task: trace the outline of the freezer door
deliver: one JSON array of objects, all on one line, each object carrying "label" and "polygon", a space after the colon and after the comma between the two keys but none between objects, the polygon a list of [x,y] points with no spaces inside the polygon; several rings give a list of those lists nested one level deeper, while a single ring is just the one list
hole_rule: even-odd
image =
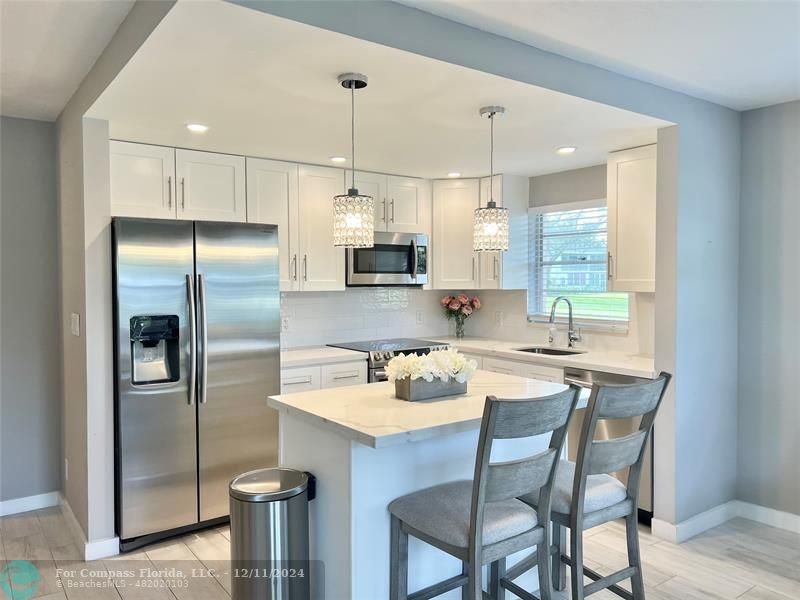
[{"label": "freezer door", "polygon": [[117,379],[116,410],[117,532],[122,540],[196,523],[198,516],[196,454],[196,408],[190,384],[192,357],[190,346],[190,288],[194,272],[192,222],[134,219],[114,219],[115,323]]},{"label": "freezer door", "polygon": [[250,470],[278,465],[277,412],[267,406],[267,395],[280,393],[279,341],[280,321],[277,227],[269,225],[196,222],[195,227],[195,244],[197,279],[198,349],[198,420],[200,521],[229,515],[228,484],[237,475]]}]

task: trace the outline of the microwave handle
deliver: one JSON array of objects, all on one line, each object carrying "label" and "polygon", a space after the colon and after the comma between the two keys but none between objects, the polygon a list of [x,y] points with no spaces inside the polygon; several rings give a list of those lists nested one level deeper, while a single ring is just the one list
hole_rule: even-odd
[{"label": "microwave handle", "polygon": [[412,268],[411,277],[415,280],[417,277],[417,273],[419,265],[418,263],[419,261],[417,245],[416,240],[412,238],[411,242],[412,262]]}]

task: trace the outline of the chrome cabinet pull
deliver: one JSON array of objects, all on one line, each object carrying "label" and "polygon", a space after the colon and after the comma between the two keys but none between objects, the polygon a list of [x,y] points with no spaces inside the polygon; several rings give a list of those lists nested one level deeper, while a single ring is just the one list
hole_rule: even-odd
[{"label": "chrome cabinet pull", "polygon": [[297,385],[309,384],[313,382],[310,376],[301,380],[289,381],[284,381],[283,380],[282,385],[286,386]]},{"label": "chrome cabinet pull", "polygon": [[208,356],[208,334],[205,286],[205,279],[203,274],[198,274],[198,301],[200,312],[200,319],[201,329],[200,333],[202,352],[200,356],[200,366],[199,403],[203,404],[207,402]]},{"label": "chrome cabinet pull", "polygon": [[303,277],[304,281],[308,281],[308,259],[307,254],[305,254],[303,260]]},{"label": "chrome cabinet pull", "polygon": [[499,260],[497,256],[496,255],[493,259],[493,275],[495,280],[499,279],[498,275],[499,271]]},{"label": "chrome cabinet pull", "polygon": [[172,209],[171,208],[172,204],[172,177],[168,175],[168,208]]},{"label": "chrome cabinet pull", "polygon": [[386,223],[387,219],[387,207],[386,198],[382,198],[382,211],[383,215],[382,218],[384,223]]},{"label": "chrome cabinet pull", "polygon": [[185,211],[185,178],[181,176],[181,183],[180,181],[181,189],[181,209]]},{"label": "chrome cabinet pull", "polygon": [[292,279],[297,282],[297,256],[298,255],[294,254],[292,260]]},{"label": "chrome cabinet pull", "polygon": [[352,373],[354,374],[344,375],[334,376],[333,379],[336,380],[340,380],[351,379],[359,377],[359,373]]},{"label": "chrome cabinet pull", "polygon": [[476,280],[476,260],[474,255],[473,254],[472,261],[472,281]]},{"label": "chrome cabinet pull", "polygon": [[613,270],[612,266],[613,256],[610,251],[609,253],[608,251],[607,268],[607,279],[610,280],[613,278]]},{"label": "chrome cabinet pull", "polygon": [[395,213],[394,209],[395,203],[394,199],[392,198],[390,203],[391,211],[391,215],[390,220],[393,224],[395,221]]},{"label": "chrome cabinet pull", "polygon": [[193,275],[187,273],[185,276],[187,292],[187,300],[189,312],[188,327],[189,325],[189,343],[190,351],[187,357],[189,370],[188,393],[188,403],[190,406],[194,405],[196,390],[197,362],[196,352],[197,348],[196,318],[195,297],[193,282]]}]

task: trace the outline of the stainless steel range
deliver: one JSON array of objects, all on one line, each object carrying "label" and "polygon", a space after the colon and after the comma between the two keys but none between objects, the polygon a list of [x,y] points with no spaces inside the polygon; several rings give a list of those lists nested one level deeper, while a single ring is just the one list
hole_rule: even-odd
[{"label": "stainless steel range", "polygon": [[409,338],[398,338],[389,340],[366,341],[328,344],[329,346],[368,353],[368,383],[386,381],[385,366],[391,359],[400,354],[414,354],[423,355],[435,350],[447,349],[450,345],[433,341]]}]

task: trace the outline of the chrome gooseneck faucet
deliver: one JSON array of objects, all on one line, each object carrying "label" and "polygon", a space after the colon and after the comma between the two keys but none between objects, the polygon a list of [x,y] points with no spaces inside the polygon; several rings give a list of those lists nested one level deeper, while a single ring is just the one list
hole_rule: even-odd
[{"label": "chrome gooseneck faucet", "polygon": [[[558,296],[552,303],[549,321],[550,324],[554,324],[557,304],[562,300],[566,302],[568,307],[568,347],[573,348],[576,341],[577,342],[581,341],[581,336],[579,331],[575,329],[573,318],[573,307],[571,302],[566,296]],[[554,342],[551,334],[550,339],[550,343]]]}]

